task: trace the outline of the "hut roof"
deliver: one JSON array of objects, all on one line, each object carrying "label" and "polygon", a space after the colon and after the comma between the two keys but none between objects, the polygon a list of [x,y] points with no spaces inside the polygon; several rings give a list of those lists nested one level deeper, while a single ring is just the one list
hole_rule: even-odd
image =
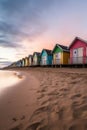
[{"label": "hut roof", "polygon": [[38,52],[34,52],[33,55],[34,57],[35,53],[38,57],[39,56],[42,54]]},{"label": "hut roof", "polygon": [[52,54],[52,50],[47,49],[43,49],[42,51],[46,51],[48,55],[51,55]]},{"label": "hut roof", "polygon": [[78,40],[84,42],[86,45],[87,43],[87,41],[82,39],[82,38],[79,37],[75,37],[74,39],[69,46],[69,48],[73,45],[76,40]]},{"label": "hut roof", "polygon": [[63,50],[63,51],[68,52],[69,52],[69,48],[66,46],[60,44],[56,44],[53,50],[54,50],[56,46]]},{"label": "hut roof", "polygon": [[31,57],[32,59],[33,55],[29,55],[29,59]]}]

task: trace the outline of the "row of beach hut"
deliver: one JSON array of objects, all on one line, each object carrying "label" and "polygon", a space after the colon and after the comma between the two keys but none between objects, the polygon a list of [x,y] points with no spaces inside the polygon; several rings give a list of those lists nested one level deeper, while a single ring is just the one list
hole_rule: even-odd
[{"label": "row of beach hut", "polygon": [[16,62],[11,65],[13,67],[21,67],[36,66],[44,66],[59,65],[72,65],[85,64],[83,65],[87,64],[87,41],[84,40],[78,37],[75,37],[75,38],[69,46],[69,47],[63,45],[57,44],[54,46],[53,50],[43,49],[41,53],[37,52],[34,52],[33,55],[29,55],[29,56],[22,59]]}]

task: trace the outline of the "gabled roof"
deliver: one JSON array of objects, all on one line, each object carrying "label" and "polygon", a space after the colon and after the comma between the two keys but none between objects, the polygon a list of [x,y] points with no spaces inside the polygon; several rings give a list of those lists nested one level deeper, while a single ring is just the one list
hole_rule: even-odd
[{"label": "gabled roof", "polygon": [[25,60],[25,58],[22,58],[22,60]]},{"label": "gabled roof", "polygon": [[84,42],[86,45],[87,43],[87,41],[86,41],[79,37],[75,37],[71,44],[70,43],[69,48],[73,45],[76,40],[78,40]]},{"label": "gabled roof", "polygon": [[33,55],[29,55],[29,59],[31,57],[32,59]]},{"label": "gabled roof", "polygon": [[25,57],[25,59],[28,59],[28,57]]},{"label": "gabled roof", "polygon": [[46,51],[48,55],[52,55],[52,50],[47,49],[43,49],[42,52],[45,51]]},{"label": "gabled roof", "polygon": [[33,55],[34,57],[35,53],[38,57],[39,56],[42,54],[38,52],[34,52]]},{"label": "gabled roof", "polygon": [[66,46],[60,44],[56,44],[53,50],[54,50],[56,46],[63,50],[63,51],[68,52],[69,52],[69,48]]}]

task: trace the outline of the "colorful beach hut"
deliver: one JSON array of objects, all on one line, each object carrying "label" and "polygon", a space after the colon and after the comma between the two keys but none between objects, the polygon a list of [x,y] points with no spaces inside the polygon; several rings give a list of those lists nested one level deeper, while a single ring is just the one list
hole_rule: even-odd
[{"label": "colorful beach hut", "polygon": [[40,53],[38,52],[34,52],[33,55],[33,66],[39,66],[40,64]]},{"label": "colorful beach hut", "polygon": [[41,53],[41,60],[40,64],[41,66],[52,65],[52,50],[44,49],[43,49]]},{"label": "colorful beach hut", "polygon": [[25,67],[28,67],[29,65],[29,57],[25,57]]},{"label": "colorful beach hut", "polygon": [[29,66],[32,66],[33,64],[33,55],[29,55]]},{"label": "colorful beach hut", "polygon": [[64,65],[68,64],[69,56],[70,56],[70,52],[67,46],[59,45],[61,44],[56,44],[52,52],[53,54],[53,59],[52,64],[55,65]]},{"label": "colorful beach hut", "polygon": [[84,40],[78,37],[76,37],[72,42],[69,47],[70,51],[70,64],[87,64],[87,41]]},{"label": "colorful beach hut", "polygon": [[22,67],[22,60],[19,60],[19,65],[20,63],[19,67]]},{"label": "colorful beach hut", "polygon": [[16,62],[16,67],[21,67],[22,63],[21,65],[21,60],[20,60]]},{"label": "colorful beach hut", "polygon": [[22,67],[26,66],[25,65],[25,59],[23,57],[22,62]]}]

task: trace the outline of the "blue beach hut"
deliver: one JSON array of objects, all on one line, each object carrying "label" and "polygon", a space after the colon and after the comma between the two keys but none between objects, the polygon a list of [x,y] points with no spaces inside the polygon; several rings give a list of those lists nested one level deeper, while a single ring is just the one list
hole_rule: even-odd
[{"label": "blue beach hut", "polygon": [[16,67],[21,67],[21,60],[20,60],[16,62]]},{"label": "blue beach hut", "polygon": [[52,65],[52,50],[44,49],[43,49],[41,53],[41,60],[40,64],[41,66]]}]

